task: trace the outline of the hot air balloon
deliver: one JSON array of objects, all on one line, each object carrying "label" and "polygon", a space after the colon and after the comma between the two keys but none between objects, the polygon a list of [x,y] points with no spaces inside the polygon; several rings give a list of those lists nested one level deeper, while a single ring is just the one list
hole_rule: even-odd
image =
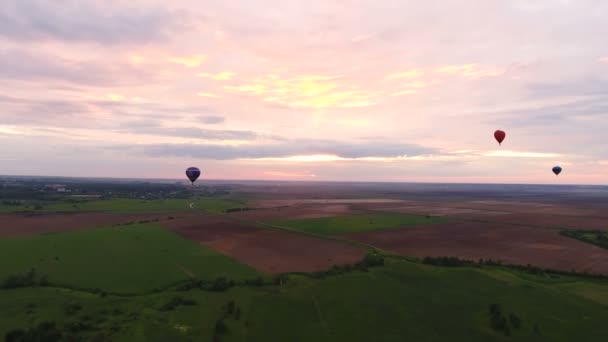
[{"label": "hot air balloon", "polygon": [[561,173],[562,169],[560,166],[556,166],[552,168],[553,173],[557,176],[558,175]]},{"label": "hot air balloon", "polygon": [[201,172],[198,168],[194,167],[190,167],[186,170],[186,174],[188,178],[192,183],[192,184],[197,180],[201,173]]},{"label": "hot air balloon", "polygon": [[506,135],[506,133],[504,131],[500,130],[496,130],[494,133],[495,140],[496,139],[499,143],[500,146],[502,142],[505,139]]}]

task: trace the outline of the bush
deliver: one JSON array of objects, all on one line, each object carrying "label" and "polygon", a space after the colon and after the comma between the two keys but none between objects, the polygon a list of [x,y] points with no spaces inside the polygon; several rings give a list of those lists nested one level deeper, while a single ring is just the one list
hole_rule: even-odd
[{"label": "bush", "polygon": [[221,319],[217,321],[215,327],[215,333],[218,334],[224,334],[228,332],[228,329],[224,322]]},{"label": "bush", "polygon": [[454,257],[426,257],[423,259],[423,263],[437,266],[454,267],[459,267],[464,266],[471,263],[472,262],[467,262],[458,258]]},{"label": "bush", "polygon": [[19,329],[15,329],[6,333],[5,337],[5,341],[8,342],[15,342],[19,341],[20,342],[25,340],[25,337],[27,333],[25,330]]},{"label": "bush", "polygon": [[245,284],[251,286],[261,286],[265,285],[264,279],[261,277],[257,277],[259,278],[245,280]]},{"label": "bush", "polygon": [[520,329],[521,325],[521,319],[516,315],[512,313],[509,316],[509,320],[512,326],[516,329]]},{"label": "bush", "polygon": [[232,301],[229,301],[227,305],[226,310],[227,315],[233,315],[235,311],[235,302],[231,300]]},{"label": "bush", "polygon": [[175,296],[168,302],[163,305],[158,309],[161,311],[169,311],[173,310],[179,306],[189,306],[196,305],[196,301],[188,299],[184,299],[178,296]]},{"label": "bush", "polygon": [[[366,268],[369,267],[383,266],[384,264],[384,257],[378,254],[374,253],[370,253],[366,254],[363,260],[357,264],[356,263],[355,268],[360,267]],[[349,269],[346,270],[350,270],[350,266]]]},{"label": "bush", "polygon": [[215,291],[220,291],[218,292],[224,291],[234,286],[235,282],[224,277],[220,277],[209,283],[203,283],[202,289],[204,290]]},{"label": "bush", "polygon": [[82,307],[79,303],[71,302],[72,303],[67,303],[64,307],[64,312],[68,315],[72,315],[81,310],[82,308]]},{"label": "bush", "polygon": [[277,285],[281,285],[287,282],[288,278],[288,275],[286,274],[278,274],[280,275],[276,275],[273,279],[273,284]]},{"label": "bush", "polygon": [[8,332],[5,336],[5,341],[10,342],[36,341],[53,342],[62,341],[63,334],[56,326],[54,322],[44,322],[33,328],[27,330],[15,329]]},{"label": "bush", "polygon": [[37,277],[35,269],[30,269],[27,273],[20,275],[10,275],[5,278],[2,283],[1,287],[5,289],[10,289],[26,287],[39,286],[49,286],[49,281],[47,276],[43,276]]},{"label": "bush", "polygon": [[511,329],[509,325],[509,321],[515,329],[519,329],[521,325],[521,319],[516,315],[512,313],[509,316],[509,320],[502,314],[502,310],[499,304],[492,304],[489,306],[490,320],[490,325],[493,330],[497,331],[501,331],[506,336],[511,336]]}]

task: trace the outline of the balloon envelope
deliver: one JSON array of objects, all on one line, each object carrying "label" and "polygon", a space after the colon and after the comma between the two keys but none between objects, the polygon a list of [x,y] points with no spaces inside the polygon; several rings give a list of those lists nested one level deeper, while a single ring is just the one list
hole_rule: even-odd
[{"label": "balloon envelope", "polygon": [[189,180],[193,183],[197,180],[201,173],[199,169],[195,167],[191,167],[186,170],[186,174]]},{"label": "balloon envelope", "polygon": [[499,146],[502,143],[506,136],[506,133],[504,131],[500,130],[496,130],[494,133],[494,134],[495,139],[499,142]]},{"label": "balloon envelope", "polygon": [[559,175],[561,173],[562,169],[560,166],[554,166],[552,170],[555,175]]}]

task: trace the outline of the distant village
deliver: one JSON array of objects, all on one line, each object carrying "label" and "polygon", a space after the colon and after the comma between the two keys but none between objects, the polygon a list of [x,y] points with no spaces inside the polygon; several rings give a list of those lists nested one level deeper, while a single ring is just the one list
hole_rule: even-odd
[{"label": "distant village", "polygon": [[66,200],[73,202],[84,200],[99,199],[123,198],[149,200],[176,198],[188,198],[192,196],[193,192],[201,196],[219,196],[231,193],[229,187],[223,186],[201,185],[192,187],[184,182],[162,183],[140,182],[118,182],[114,183],[106,182],[85,182],[81,181],[61,182],[44,182],[43,180],[2,177],[0,181],[0,198],[4,205],[21,205],[23,200],[30,200],[35,199],[40,201],[57,200]]}]

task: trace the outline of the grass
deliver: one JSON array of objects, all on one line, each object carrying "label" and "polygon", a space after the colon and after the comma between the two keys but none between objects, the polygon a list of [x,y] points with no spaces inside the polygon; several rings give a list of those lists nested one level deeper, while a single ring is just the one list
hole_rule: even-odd
[{"label": "grass", "polygon": [[[232,199],[216,198],[196,198],[194,199],[172,199],[158,200],[124,199],[91,200],[74,203],[66,201],[42,202],[38,203],[43,208],[39,209],[34,209],[36,205],[32,204],[27,208],[24,206],[14,206],[0,205],[0,212],[13,212],[31,210],[46,212],[86,212],[95,211],[125,213],[150,213],[196,210],[202,210],[214,213],[220,213],[227,209],[245,206],[244,202]],[[193,210],[189,205],[193,202]]]},{"label": "grass", "polygon": [[602,248],[608,249],[608,231],[596,230],[564,230],[559,233],[564,236],[576,239],[580,241],[588,243],[593,244]]},{"label": "grass", "polygon": [[[581,279],[565,284],[543,282],[541,277],[523,277],[521,272],[490,268],[443,268],[388,258],[386,266],[313,280],[305,276],[293,276],[281,287],[241,287],[218,293],[200,291],[178,292],[169,291],[151,295],[130,298],[102,297],[79,292],[44,288],[0,290],[0,300],[6,319],[0,320],[0,337],[10,329],[31,327],[41,321],[53,319],[60,325],[70,322],[80,322],[87,318],[96,324],[98,330],[82,332],[83,336],[90,337],[104,332],[110,334],[113,341],[213,341],[215,323],[221,318],[229,331],[221,336],[221,341],[470,341],[603,341],[608,339],[608,327],[604,323],[608,313],[606,298],[608,283]],[[491,329],[488,309],[491,304],[499,304],[505,314],[515,313],[523,321],[520,329],[511,328],[511,338]],[[181,306],[169,311],[158,310],[176,295],[198,304],[189,306]],[[225,315],[226,304],[233,300],[242,312],[238,321],[234,315]],[[77,303],[83,308],[75,314],[68,314],[65,309],[67,303]],[[501,273],[496,278],[491,274],[495,272]],[[588,291],[597,294],[588,297]],[[502,281],[506,274],[509,282]]]},{"label": "grass", "polygon": [[393,213],[375,213],[373,214],[363,214],[340,216],[317,218],[290,220],[283,220],[272,222],[274,224],[287,227],[305,232],[326,235],[333,235],[349,233],[355,233],[371,231],[375,230],[400,228],[406,226],[446,222],[445,218]]},{"label": "grass", "polygon": [[204,279],[212,279],[223,275],[232,279],[252,278],[260,275],[256,271],[210,249],[183,238],[154,224],[144,224],[71,232],[66,232],[0,240],[0,280],[12,274],[22,274],[33,268],[40,274],[47,275],[52,283],[63,284],[75,287],[127,293],[138,293],[148,291],[188,279],[192,276]]}]

